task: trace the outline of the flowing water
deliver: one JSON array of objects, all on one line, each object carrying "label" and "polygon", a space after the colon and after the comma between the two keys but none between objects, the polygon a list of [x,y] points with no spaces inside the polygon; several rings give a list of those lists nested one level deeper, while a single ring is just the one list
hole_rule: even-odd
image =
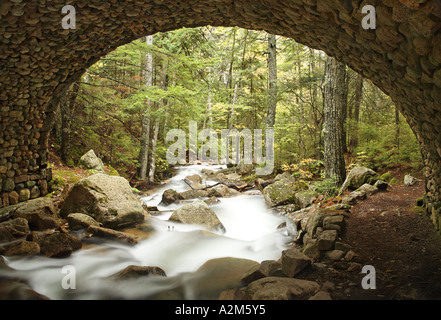
[{"label": "flowing water", "polygon": [[[134,246],[130,246],[108,241],[103,241],[96,245],[89,245],[66,258],[61,259],[47,258],[42,256],[20,257],[8,257],[6,261],[10,267],[16,270],[14,274],[26,279],[34,290],[52,299],[143,299],[153,297],[155,294],[180,287],[184,299],[193,299],[198,277],[198,268],[210,259],[225,257],[233,257],[253,260],[259,262],[273,259],[277,261],[290,239],[285,230],[276,228],[286,220],[273,214],[267,207],[261,194],[244,194],[230,198],[221,198],[219,203],[210,206],[226,229],[225,233],[209,233],[200,226],[181,224],[168,221],[173,209],[177,208],[183,204],[160,205],[162,194],[166,189],[173,189],[179,192],[190,189],[183,180],[187,175],[200,174],[202,168],[218,169],[220,166],[204,166],[198,165],[180,167],[176,176],[152,194],[142,199],[150,206],[157,206],[159,210],[168,212],[150,219],[155,231],[152,236]],[[136,280],[114,281],[108,277],[130,265],[162,267],[168,277],[153,276],[141,277]],[[75,282],[69,281],[70,286],[75,283],[75,289],[63,289],[63,282],[69,274],[67,270],[75,270]],[[203,181],[209,186],[217,181]],[[70,269],[62,269],[66,266],[74,266]]]}]

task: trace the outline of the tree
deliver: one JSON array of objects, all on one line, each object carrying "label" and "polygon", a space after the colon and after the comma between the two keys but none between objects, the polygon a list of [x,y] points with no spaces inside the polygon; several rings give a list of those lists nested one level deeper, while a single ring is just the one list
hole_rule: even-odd
[{"label": "tree", "polygon": [[358,128],[360,116],[360,109],[362,97],[363,89],[363,84],[364,80],[362,76],[359,74],[357,74],[356,81],[355,95],[355,99],[353,113],[353,118],[351,122],[351,132],[350,147],[351,151],[355,149],[358,145]]},{"label": "tree", "polygon": [[[145,108],[142,119],[142,132],[141,136],[139,157],[138,178],[141,180],[145,180],[147,176],[148,162],[149,145],[150,133],[150,110],[152,105],[152,101],[147,97],[146,107]],[[147,52],[146,57],[145,83],[147,87],[153,87],[153,57],[151,52]],[[146,42],[149,46],[153,45],[153,36],[146,36]]]},{"label": "tree", "polygon": [[275,124],[276,111],[277,99],[277,55],[276,40],[276,36],[272,34],[268,34],[268,96],[268,104],[266,124],[266,128],[273,128]]},{"label": "tree", "polygon": [[344,120],[345,90],[346,80],[345,82],[346,70],[346,66],[331,57],[328,56],[325,67],[324,101],[324,126],[323,130],[324,138],[324,150],[325,174],[326,178],[333,178],[339,186],[343,183],[346,177],[345,162],[343,147],[344,133],[343,129],[344,125]]}]

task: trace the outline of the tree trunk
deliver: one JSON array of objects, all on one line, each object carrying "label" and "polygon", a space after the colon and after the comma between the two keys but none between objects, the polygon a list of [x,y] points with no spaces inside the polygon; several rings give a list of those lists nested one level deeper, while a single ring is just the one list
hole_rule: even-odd
[{"label": "tree trunk", "polygon": [[276,36],[272,34],[268,34],[268,77],[269,81],[268,86],[269,90],[268,91],[268,104],[266,124],[266,128],[273,128],[275,123],[276,110],[277,100],[277,61]]},{"label": "tree trunk", "polygon": [[[145,110],[143,115],[142,122],[142,129],[140,150],[139,157],[138,178],[141,180],[145,180],[147,176],[148,162],[149,145],[150,131],[150,110],[152,105],[152,101],[147,97],[147,101]],[[153,57],[151,53],[147,53],[146,58],[145,81],[147,87],[151,87],[153,84]],[[146,41],[148,45],[153,45],[153,36],[147,36]]]},{"label": "tree trunk", "polygon": [[[154,182],[155,171],[156,161],[156,149],[158,137],[160,121],[159,120],[160,118],[158,114],[155,117],[155,121],[153,127],[153,135],[151,139],[151,157],[149,175],[149,181]],[[162,90],[166,91],[168,87],[168,80],[167,76],[168,68],[168,60],[165,60],[162,68],[160,80],[161,81],[160,86]],[[165,109],[166,101],[162,99],[160,102],[160,108]]]},{"label": "tree trunk", "polygon": [[345,79],[345,65],[336,61],[334,58],[328,57],[325,67],[324,102],[324,126],[323,130],[324,138],[324,154],[326,178],[334,178],[336,182],[339,186],[344,182],[346,175],[344,154],[343,151],[343,138],[344,115]]},{"label": "tree trunk", "polygon": [[357,76],[356,83],[355,99],[353,112],[353,116],[351,128],[351,133],[350,148],[352,152],[358,145],[358,129],[360,110],[361,103],[363,90],[363,84],[364,80],[362,76],[358,74]]}]

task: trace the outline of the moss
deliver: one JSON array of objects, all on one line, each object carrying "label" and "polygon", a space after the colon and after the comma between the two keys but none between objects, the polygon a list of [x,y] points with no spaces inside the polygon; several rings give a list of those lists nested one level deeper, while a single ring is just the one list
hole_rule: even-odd
[{"label": "moss", "polygon": [[398,184],[398,180],[396,178],[392,178],[389,182],[389,184],[393,184],[391,185],[395,184]]},{"label": "moss", "polygon": [[380,180],[382,180],[386,182],[389,182],[390,181],[392,177],[390,172],[388,172],[384,173],[384,174],[380,176]]},{"label": "moss", "polygon": [[257,179],[257,176],[254,174],[251,174],[244,176],[241,180],[248,183],[253,182]]},{"label": "moss", "polygon": [[412,211],[413,213],[421,215],[421,216],[425,214],[425,209],[421,206],[416,206],[412,208]]},{"label": "moss", "polygon": [[54,179],[59,178],[65,179],[66,183],[70,183],[74,184],[79,181],[84,177],[73,171],[65,170],[53,170],[53,175]]}]

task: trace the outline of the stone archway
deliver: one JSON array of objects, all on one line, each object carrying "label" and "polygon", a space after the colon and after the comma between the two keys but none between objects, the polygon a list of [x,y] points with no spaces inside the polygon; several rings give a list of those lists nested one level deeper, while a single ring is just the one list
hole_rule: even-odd
[{"label": "stone archway", "polygon": [[[118,47],[146,35],[184,27],[211,26],[236,26],[252,29],[263,29],[272,33],[292,38],[310,47],[323,50],[370,79],[393,99],[413,129],[419,141],[426,169],[427,208],[436,226],[440,228],[441,206],[441,128],[441,1],[435,0],[178,0],[3,0],[0,4],[0,189],[1,196],[0,207],[15,201],[19,189],[31,188],[32,196],[43,194],[51,171],[47,169],[46,144],[51,116],[61,93],[90,66],[101,57]],[[377,30],[364,30],[361,23],[364,16],[360,10],[367,4],[376,7]],[[62,29],[62,7],[68,4],[76,8],[76,30]]]}]

